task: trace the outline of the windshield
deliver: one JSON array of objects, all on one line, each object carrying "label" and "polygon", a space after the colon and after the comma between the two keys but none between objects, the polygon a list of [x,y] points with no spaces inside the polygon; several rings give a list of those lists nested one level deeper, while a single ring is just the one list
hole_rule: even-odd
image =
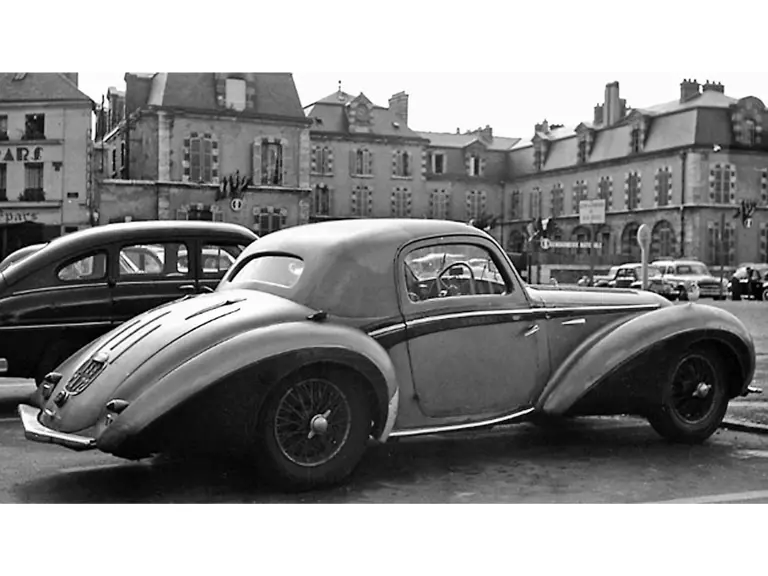
[{"label": "windshield", "polygon": [[696,263],[689,263],[687,264],[680,264],[675,267],[675,273],[679,275],[701,275],[710,276],[709,272],[707,268],[704,264]]},{"label": "windshield", "polygon": [[283,255],[262,255],[250,259],[239,269],[228,282],[234,287],[252,288],[257,289],[259,284],[266,284],[286,288],[291,288],[296,285],[304,270],[304,262],[298,257]]}]

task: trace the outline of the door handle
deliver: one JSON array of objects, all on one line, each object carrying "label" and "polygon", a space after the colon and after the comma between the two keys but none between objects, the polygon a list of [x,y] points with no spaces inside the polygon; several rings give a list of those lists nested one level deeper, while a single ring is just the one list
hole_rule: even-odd
[{"label": "door handle", "polygon": [[196,290],[195,286],[190,284],[186,284],[188,285],[182,285],[178,287],[178,290],[184,292],[190,293],[194,293]]},{"label": "door handle", "polygon": [[209,286],[205,285],[204,285],[200,287],[200,291],[206,293],[211,293],[215,292],[215,290]]},{"label": "door handle", "polygon": [[524,336],[527,337],[531,336],[537,333],[540,329],[539,325],[532,325],[524,334]]},{"label": "door handle", "polygon": [[570,326],[583,325],[586,323],[586,319],[582,318],[578,319],[570,320],[562,322],[563,327],[564,326]]}]

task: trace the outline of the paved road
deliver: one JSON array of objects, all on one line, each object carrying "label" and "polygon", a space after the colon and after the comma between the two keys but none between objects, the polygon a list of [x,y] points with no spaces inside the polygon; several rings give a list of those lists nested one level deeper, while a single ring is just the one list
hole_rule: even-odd
[{"label": "paved road", "polygon": [[645,422],[632,419],[590,419],[574,423],[564,432],[548,432],[527,424],[484,433],[409,440],[371,448],[352,481],[335,490],[291,496],[272,492],[257,484],[245,472],[202,463],[182,463],[159,459],[132,463],[98,453],[77,453],[61,448],[27,442],[16,419],[6,410],[0,418],[0,503],[243,503],[260,502],[377,503],[628,503],[686,501],[768,502],[768,438],[720,430],[707,445],[692,447],[670,445],[660,440]]}]

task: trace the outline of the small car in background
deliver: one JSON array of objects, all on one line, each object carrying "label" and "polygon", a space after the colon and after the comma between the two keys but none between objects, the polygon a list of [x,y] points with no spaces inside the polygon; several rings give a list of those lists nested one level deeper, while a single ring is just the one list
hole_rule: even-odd
[{"label": "small car in background", "polygon": [[609,270],[607,274],[603,275],[594,275],[592,285],[595,287],[608,287],[610,282],[615,279],[618,272],[621,266],[612,266]]},{"label": "small car in background", "polygon": [[250,230],[240,225],[197,221],[148,221],[111,224],[87,229],[62,236],[40,247],[22,259],[0,271],[0,372],[5,377],[32,378],[40,382],[44,376],[74,352],[116,326],[150,309],[185,296],[214,291],[225,272],[218,267],[206,267],[206,254],[228,252],[233,262],[244,248],[259,237]]},{"label": "small car in background", "polygon": [[[619,267],[613,280],[609,282],[608,286],[612,288],[629,288],[638,290],[642,289],[642,263],[628,263]],[[658,294],[670,300],[677,300],[678,294],[671,283],[663,279],[661,272],[657,267],[648,265],[648,285],[647,290]]]},{"label": "small car in background", "polygon": [[722,281],[711,274],[707,266],[699,260],[685,259],[677,260],[658,260],[650,263],[660,270],[664,280],[671,284],[681,300],[687,300],[686,283],[694,282],[698,285],[701,297],[706,297],[718,300],[725,297],[727,290],[727,279]]}]

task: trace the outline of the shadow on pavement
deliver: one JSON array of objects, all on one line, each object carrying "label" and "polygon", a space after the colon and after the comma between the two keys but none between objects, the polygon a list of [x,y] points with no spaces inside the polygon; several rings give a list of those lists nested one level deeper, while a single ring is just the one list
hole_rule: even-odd
[{"label": "shadow on pavement", "polygon": [[596,486],[642,481],[667,480],[674,483],[681,473],[690,474],[692,467],[703,467],[715,474],[718,466],[729,467],[727,456],[734,447],[715,440],[701,446],[668,445],[647,426],[605,426],[576,422],[563,429],[549,431],[527,424],[518,425],[512,430],[408,440],[371,447],[355,474],[345,485],[329,490],[290,494],[276,492],[258,483],[249,471],[209,461],[177,461],[161,458],[135,463],[114,459],[115,465],[55,473],[17,485],[14,491],[19,501],[42,503],[337,503],[383,499],[389,502],[449,502],[457,489],[475,482],[485,485],[487,475],[497,487],[500,481],[507,494],[532,486],[544,496],[566,490],[574,481]]}]

